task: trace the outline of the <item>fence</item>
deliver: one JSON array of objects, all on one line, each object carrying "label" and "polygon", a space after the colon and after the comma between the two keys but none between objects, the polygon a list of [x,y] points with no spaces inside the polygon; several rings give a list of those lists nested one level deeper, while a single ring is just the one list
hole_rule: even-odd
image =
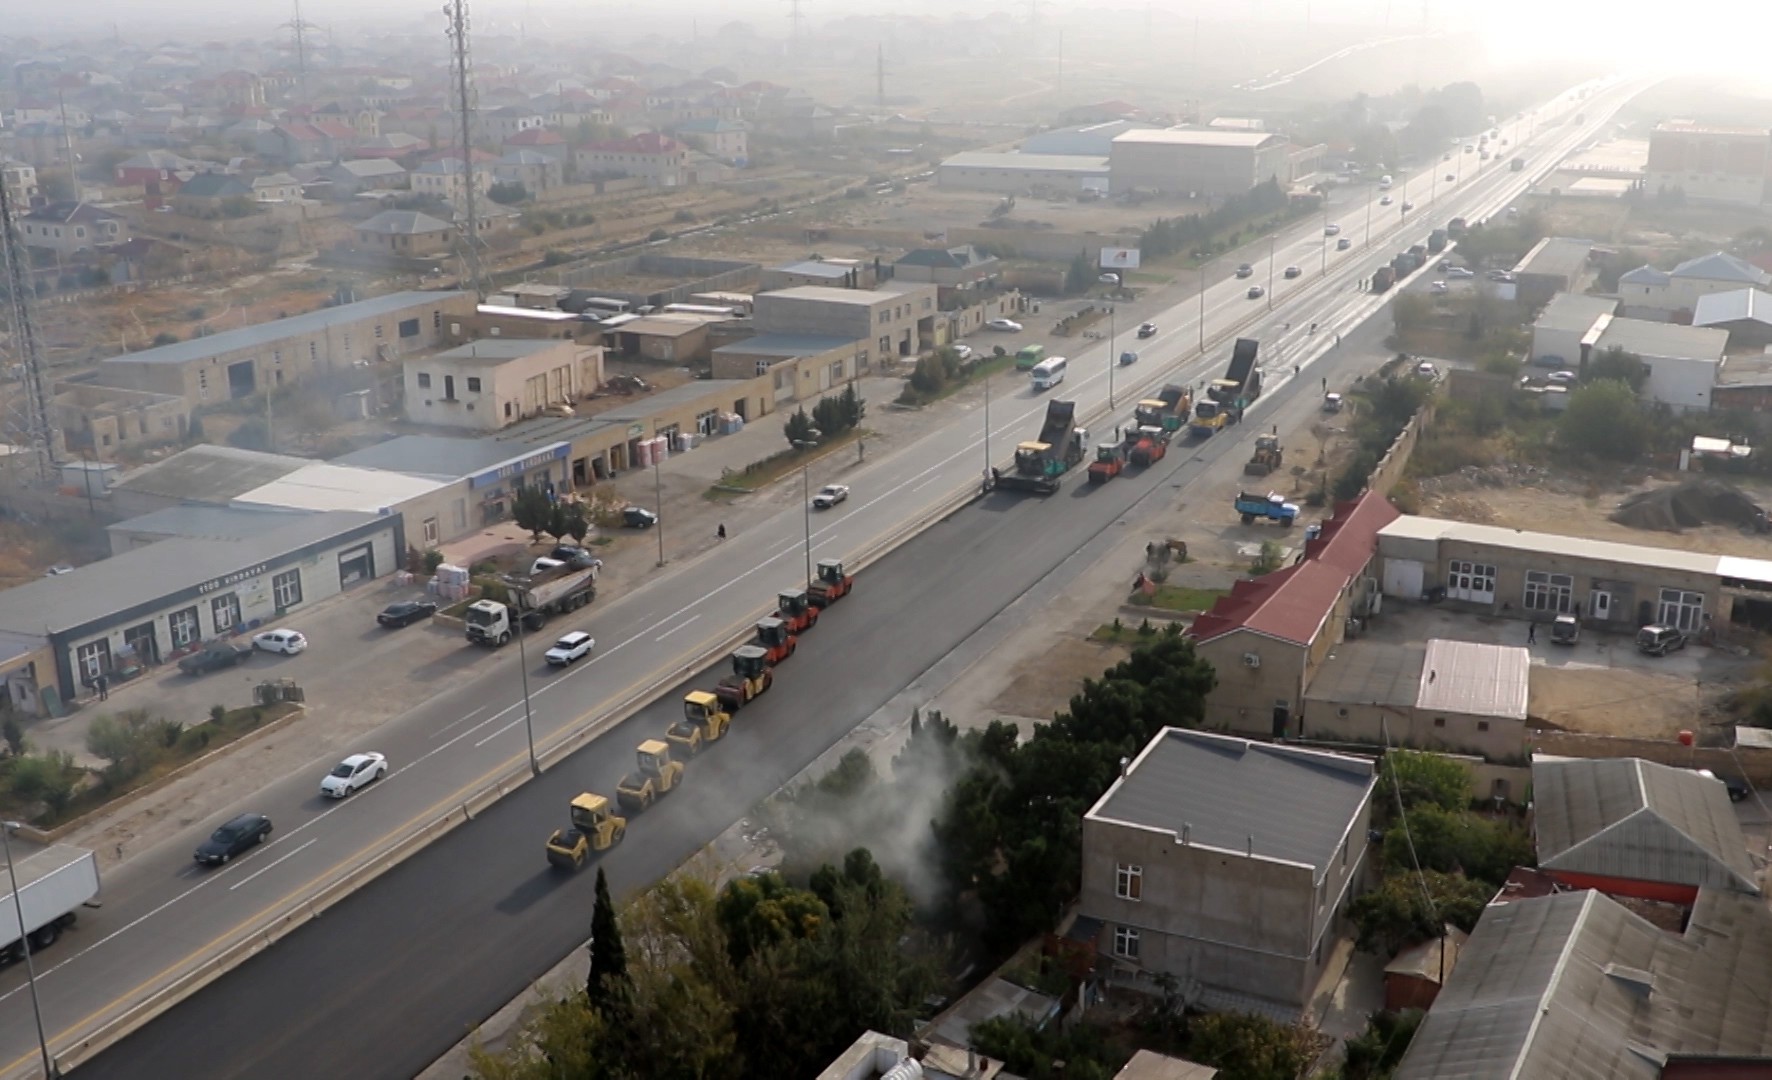
[{"label": "fence", "polygon": [[1367,484],[1368,489],[1382,496],[1388,496],[1402,477],[1407,467],[1409,459],[1424,430],[1432,423],[1436,412],[1434,402],[1428,401],[1407,423],[1375,467]]},{"label": "fence", "polygon": [[1579,758],[1610,758],[1635,757],[1682,769],[1707,769],[1722,777],[1747,779],[1755,788],[1772,787],[1772,749],[1746,746],[1719,747],[1687,746],[1675,740],[1607,736],[1555,731],[1534,731],[1529,740],[1534,753]]}]

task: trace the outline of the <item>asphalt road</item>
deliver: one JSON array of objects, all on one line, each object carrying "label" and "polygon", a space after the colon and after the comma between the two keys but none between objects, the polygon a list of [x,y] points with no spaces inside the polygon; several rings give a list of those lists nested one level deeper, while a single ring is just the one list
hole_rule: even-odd
[{"label": "asphalt road", "polygon": [[[590,878],[561,883],[548,875],[540,844],[579,789],[611,791],[640,738],[659,733],[677,713],[682,691],[713,680],[691,677],[615,731],[81,1070],[96,1076],[410,1075],[586,936]],[[1156,469],[1094,490],[1075,480],[1049,501],[997,493],[954,515],[864,574],[857,594],[832,610],[780,671],[775,691],[742,714],[731,737],[691,766],[690,786],[635,822],[627,845],[606,860],[618,888],[638,888],[674,867],[1112,523],[1134,512],[1137,499],[1242,441],[1224,438],[1172,456]],[[218,873],[198,874],[187,861],[190,848],[211,823],[130,862],[106,884],[106,905],[45,957],[40,980],[52,1045],[63,1047],[140,990],[182,970],[216,940],[231,940],[491,777],[524,760],[522,706],[516,696],[517,651],[495,676],[424,702],[386,728],[377,745],[401,771],[347,804],[322,805],[313,792],[326,763],[265,791],[253,805],[278,821],[275,842]],[[598,660],[560,675],[531,666],[537,738],[543,745],[608,713],[616,704],[766,610],[775,591],[803,576],[802,514],[791,511],[632,595],[588,611],[581,625],[600,638]],[[852,502],[814,520],[814,557],[848,554],[938,504],[983,468],[983,418],[966,417],[861,474]],[[1284,335],[1267,350],[1270,386],[1294,364],[1311,364],[1306,390],[1316,385],[1330,326],[1348,324],[1383,302],[1345,288],[1376,261],[1356,248],[1326,285],[1273,316],[1324,321],[1318,336]],[[1225,356],[1199,357],[1188,345],[1197,334],[1187,302],[1158,317],[1164,329],[1134,370],[1143,381],[1216,377]],[[1032,432],[1044,405],[1019,384],[991,406],[994,458]],[[0,1033],[12,1073],[28,1066],[34,1040],[17,973],[7,975]],[[1084,415],[1105,398],[1108,346],[1080,351],[1060,396],[1077,400]],[[1208,289],[1209,336],[1251,317],[1235,281]],[[1443,198],[1440,214],[1493,212],[1476,200],[1510,198],[1492,169],[1454,212]],[[1297,229],[1274,257],[1321,249],[1321,227]],[[1137,396],[1121,372],[1120,412]],[[1289,393],[1271,391],[1251,419]]]}]

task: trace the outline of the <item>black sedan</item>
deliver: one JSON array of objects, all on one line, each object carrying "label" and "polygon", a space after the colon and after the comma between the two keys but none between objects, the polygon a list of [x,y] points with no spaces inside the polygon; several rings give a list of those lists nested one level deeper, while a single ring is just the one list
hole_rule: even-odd
[{"label": "black sedan", "polygon": [[221,826],[193,852],[195,861],[203,865],[222,865],[268,838],[272,830],[272,824],[269,818],[261,814],[247,813],[237,816]]},{"label": "black sedan", "polygon": [[398,602],[390,605],[378,614],[377,621],[382,626],[392,628],[400,628],[429,618],[437,612],[438,606],[435,602],[427,599],[420,599]]},{"label": "black sedan", "polygon": [[235,666],[246,661],[252,654],[253,650],[251,646],[234,642],[220,642],[210,644],[201,650],[178,660],[179,671],[188,675],[198,675]]}]

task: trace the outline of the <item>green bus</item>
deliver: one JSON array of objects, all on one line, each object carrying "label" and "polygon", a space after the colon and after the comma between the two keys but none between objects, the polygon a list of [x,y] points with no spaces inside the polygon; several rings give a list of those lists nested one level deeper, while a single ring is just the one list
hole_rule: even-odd
[{"label": "green bus", "polygon": [[1038,365],[1044,360],[1046,351],[1042,345],[1030,344],[1022,347],[1016,354],[1016,371],[1029,371]]}]

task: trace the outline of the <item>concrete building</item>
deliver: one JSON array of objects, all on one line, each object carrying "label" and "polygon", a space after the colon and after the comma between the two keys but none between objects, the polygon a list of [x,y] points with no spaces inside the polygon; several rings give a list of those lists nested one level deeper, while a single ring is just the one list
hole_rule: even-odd
[{"label": "concrete building", "polygon": [[650,132],[624,139],[594,142],[578,150],[575,156],[577,174],[580,178],[591,177],[629,176],[644,179],[653,187],[677,187],[693,183],[693,176],[689,167],[689,148],[683,143],[660,134]]},{"label": "concrete building", "polygon": [[875,263],[867,261],[839,258],[813,258],[761,269],[756,292],[778,291],[803,286],[822,286],[835,288],[872,289],[877,285]]},{"label": "concrete building", "polygon": [[29,206],[39,194],[39,188],[36,167],[30,163],[7,159],[0,159],[0,184],[5,184],[11,197],[17,200],[17,206]]},{"label": "concrete building", "polygon": [[767,377],[769,399],[777,406],[808,399],[824,391],[871,372],[869,342],[837,335],[787,334],[760,334],[714,349],[711,355],[712,373],[715,379],[744,379]]},{"label": "concrete building", "polygon": [[918,355],[933,339],[938,312],[936,289],[931,285],[908,284],[873,290],[829,288],[806,286],[759,294],[754,301],[753,322],[760,334],[808,334],[868,341],[875,357]]},{"label": "concrete building", "polygon": [[1711,394],[1720,372],[1729,338],[1725,330],[1615,317],[1604,325],[1582,363],[1616,348],[1639,357],[1647,367],[1648,377],[1640,393],[1648,399],[1677,411],[1708,411],[1711,407]]},{"label": "concrete building", "polygon": [[1766,182],[1772,175],[1772,131],[1764,127],[1739,127],[1701,124],[1690,120],[1673,120],[1657,125],[1650,133],[1645,190],[1656,195],[1679,195],[1694,202],[1756,207],[1766,201]]},{"label": "concrete building", "polygon": [[1083,818],[1080,916],[1099,924],[1098,950],[1112,962],[1116,979],[1152,991],[1157,974],[1173,976],[1192,999],[1209,1008],[1239,1008],[1295,1017],[1311,1000],[1344,933],[1346,906],[1363,890],[1375,773],[1370,760],[1172,728],[1157,734]]},{"label": "concrete building", "polygon": [[1772,276],[1741,259],[1722,251],[1685,261],[1666,273],[1647,265],[1620,276],[1619,294],[1626,315],[1642,318],[1689,322],[1701,298],[1708,295],[1738,291],[1744,288],[1772,289]]},{"label": "concrete building", "polygon": [[1400,515],[1383,497],[1370,494],[1336,506],[1332,517],[1324,521],[1317,539],[1306,541],[1303,557],[1293,565],[1252,580],[1241,580],[1193,623],[1188,633],[1201,656],[1213,664],[1219,682],[1206,701],[1206,726],[1265,738],[1296,735],[1306,689],[1346,631],[1349,619],[1364,619],[1374,611],[1379,593],[1376,568],[1378,532]]},{"label": "concrete building", "polygon": [[67,702],[102,674],[116,682],[200,647],[203,643],[249,630],[395,569],[405,540],[399,514],[328,513],[281,515],[287,520],[268,529],[250,528],[223,539],[182,538],[176,543],[155,543],[55,576],[0,592],[0,637],[39,656],[48,653],[50,667],[36,671],[38,687]]},{"label": "concrete building", "polygon": [[[1476,756],[1493,763],[1520,763],[1528,756],[1527,730],[1531,656],[1525,648],[1435,639],[1422,646],[1381,645],[1360,641],[1344,641],[1325,659],[1306,691],[1298,728],[1300,737],[1322,741],[1405,747],[1419,750]],[[1501,791],[1482,794],[1512,799],[1524,793]]]},{"label": "concrete building", "polygon": [[977,288],[994,280],[1000,275],[1000,261],[994,257],[982,254],[970,244],[947,248],[924,248],[911,250],[892,264],[892,281],[933,284],[945,288]]},{"label": "concrete building", "polygon": [[543,128],[527,130],[502,141],[500,147],[504,154],[522,151],[527,151],[542,154],[564,164],[570,160],[570,150],[564,137],[554,131]]},{"label": "concrete building", "polygon": [[384,158],[365,158],[338,162],[327,166],[319,171],[319,176],[330,183],[332,197],[349,198],[364,192],[403,190],[409,187],[409,175],[406,169],[395,161]]},{"label": "concrete building", "polygon": [[1558,293],[1580,292],[1580,282],[1586,270],[1593,245],[1589,240],[1558,237],[1544,237],[1513,268],[1517,298],[1528,305],[1545,304]]},{"label": "concrete building", "polygon": [[64,257],[68,257],[128,241],[131,235],[126,218],[88,203],[64,204],[46,207],[24,214],[17,222],[25,247]]},{"label": "concrete building", "polygon": [[1568,1078],[1616,1080],[1689,1080],[1763,1076],[1772,1039],[1772,915],[1760,897],[1719,889],[1701,889],[1682,933],[1664,930],[1601,893],[1590,890],[1523,899],[1487,907],[1462,952],[1461,961],[1416,1033],[1394,1074],[1397,1080]]},{"label": "concrete building", "polygon": [[91,383],[177,396],[194,406],[240,398],[323,371],[348,367],[360,361],[386,361],[442,344],[446,317],[473,314],[476,298],[466,291],[396,293],[106,359]]},{"label": "concrete building", "polygon": [[1051,155],[1100,158],[1111,156],[1113,139],[1130,131],[1158,129],[1158,125],[1142,121],[1121,119],[1061,128],[1031,136],[1020,143],[1019,152],[1023,155]]},{"label": "concrete building", "polygon": [[415,423],[491,432],[550,410],[570,409],[572,404],[601,385],[603,378],[603,349],[561,340],[487,339],[421,358],[408,358],[403,365],[406,415]]},{"label": "concrete building", "polygon": [[1600,335],[1595,326],[1603,327],[1617,311],[1620,302],[1611,298],[1563,292],[1553,296],[1533,325],[1531,360],[1535,363],[1547,357],[1559,358],[1563,365],[1571,369],[1577,369]]},{"label": "concrete building", "polygon": [[287,173],[277,172],[253,177],[249,182],[253,199],[257,202],[295,202],[302,198],[302,185],[296,178]]},{"label": "concrete building", "polygon": [[698,363],[709,359],[711,327],[726,320],[686,314],[655,314],[623,323],[603,335],[605,344],[623,354],[670,364]]},{"label": "concrete building", "polygon": [[172,199],[173,206],[181,213],[194,216],[217,215],[230,200],[242,202],[253,200],[252,187],[238,176],[220,172],[206,172],[194,176],[182,186]]},{"label": "concrete building", "polygon": [[[454,157],[445,157],[423,163],[409,175],[410,189],[417,194],[424,195],[458,206],[464,204],[468,186],[469,167],[464,160]],[[472,170],[473,185],[476,196],[484,196],[488,194],[494,180],[492,168],[477,161]]]},{"label": "concrete building", "polygon": [[1270,180],[1288,183],[1291,169],[1289,143],[1282,136],[1261,132],[1173,129],[1127,131],[1113,139],[1111,157],[1112,187],[1115,192],[1146,189],[1175,193],[1194,193],[1214,197],[1239,196]]},{"label": "concrete building", "polygon": [[236,497],[313,463],[308,459],[210,444],[200,444],[127,473],[110,486],[110,497],[116,512],[128,519],[164,510],[196,505],[226,506]]},{"label": "concrete building", "polygon": [[71,382],[59,384],[52,399],[53,422],[60,431],[66,449],[103,461],[111,461],[124,446],[139,447],[183,441],[189,429],[191,406],[182,397]]},{"label": "concrete building", "polygon": [[1455,926],[1445,925],[1441,936],[1408,947],[1394,957],[1384,968],[1385,1010],[1395,1012],[1411,1009],[1426,1011],[1431,1008],[1447,978],[1455,971],[1459,956],[1469,937]]},{"label": "concrete building", "polygon": [[1105,155],[1075,155],[977,151],[966,151],[943,160],[937,168],[937,183],[942,189],[1022,194],[1039,188],[1071,193],[1087,190],[1105,190],[1109,184],[1110,170],[1109,157]]},{"label": "concrete building", "polygon": [[1746,559],[1411,516],[1397,516],[1377,532],[1384,595],[1414,601],[1433,588],[1444,588],[1446,603],[1474,612],[1548,621],[1558,614],[1575,614],[1591,629],[1632,634],[1641,626],[1656,622],[1696,634],[1715,622],[1762,623],[1772,615],[1772,560]]},{"label": "concrete building", "polygon": [[398,255],[419,257],[436,254],[449,250],[456,236],[455,226],[420,210],[385,210],[357,224],[354,230],[359,247]]},{"label": "concrete building", "polygon": [[744,121],[710,117],[684,121],[674,126],[673,134],[693,144],[699,142],[706,153],[724,162],[740,165],[748,163],[748,126]]},{"label": "concrete building", "polygon": [[1692,326],[1721,330],[1728,335],[1728,345],[1732,350],[1747,347],[1761,348],[1772,343],[1772,293],[1755,288],[1742,289],[1710,294],[1699,299],[1694,311]]},{"label": "concrete building", "polygon": [[513,150],[500,157],[491,167],[495,182],[522,185],[531,196],[558,188],[564,184],[564,165],[561,159],[534,150]]}]

